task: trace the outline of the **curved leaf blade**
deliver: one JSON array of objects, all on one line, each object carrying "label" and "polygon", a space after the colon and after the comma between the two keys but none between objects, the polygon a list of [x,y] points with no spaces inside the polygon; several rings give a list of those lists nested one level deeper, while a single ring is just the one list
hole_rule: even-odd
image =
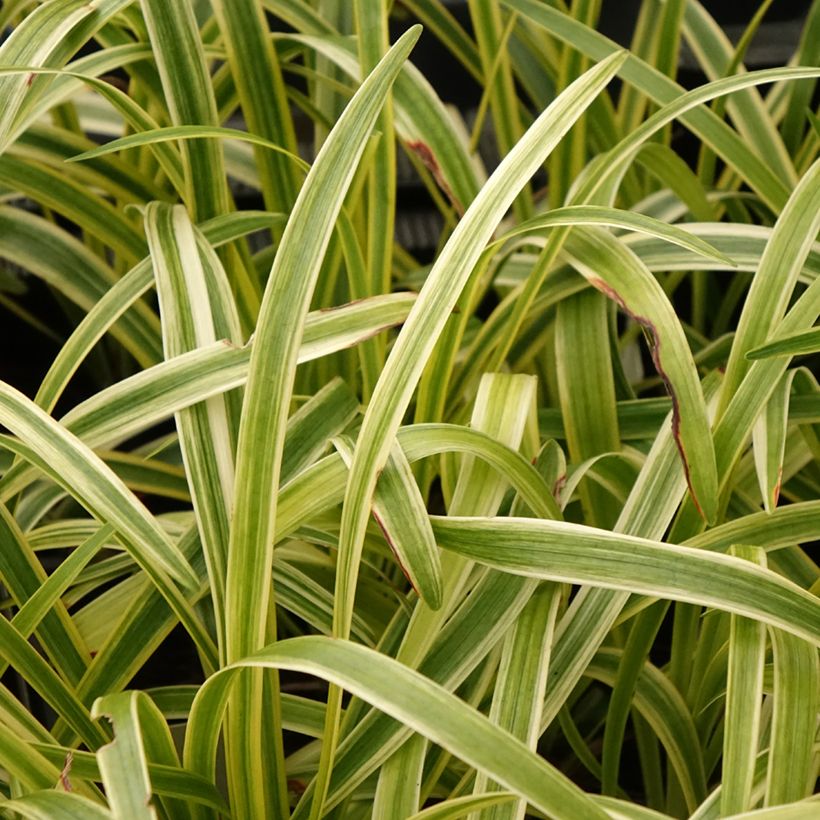
[{"label": "curved leaf blade", "polygon": [[763,621],[820,646],[820,600],[775,573],[726,555],[672,545],[564,522],[513,518],[476,519],[433,516],[433,529],[442,547],[500,570],[533,577],[626,590],[635,593],[690,602],[725,610]]},{"label": "curved leaf blade", "polygon": [[[270,646],[215,675],[200,689],[192,709],[192,724],[195,713],[219,716],[232,675],[242,668],[251,667],[289,669],[319,676],[363,699],[487,774],[551,817],[604,818],[608,816],[562,774],[527,748],[523,743],[494,725],[486,717],[419,673],[382,654],[348,642],[319,636],[307,636],[286,640]],[[196,752],[197,742],[192,737],[190,767],[199,772],[200,759]]]}]

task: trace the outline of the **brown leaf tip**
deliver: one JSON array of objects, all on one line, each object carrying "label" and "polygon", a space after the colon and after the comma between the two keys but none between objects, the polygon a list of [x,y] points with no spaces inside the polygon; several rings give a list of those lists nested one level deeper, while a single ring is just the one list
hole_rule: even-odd
[{"label": "brown leaf tip", "polygon": [[449,200],[452,206],[459,216],[463,216],[464,212],[464,207],[455,195],[447,181],[437,160],[432,150],[428,144],[421,140],[407,141],[407,148],[417,155],[423,164],[432,175],[436,183]]}]

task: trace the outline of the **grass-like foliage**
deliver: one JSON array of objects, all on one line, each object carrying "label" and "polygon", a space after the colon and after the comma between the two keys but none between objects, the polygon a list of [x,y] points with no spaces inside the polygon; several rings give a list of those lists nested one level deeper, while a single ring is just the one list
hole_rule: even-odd
[{"label": "grass-like foliage", "polygon": [[[58,349],[33,398],[0,381],[0,663],[0,816],[31,818],[385,818],[618,818],[817,817],[820,573],[810,549],[820,538],[820,388],[806,356],[820,349],[820,134],[813,105],[820,55],[820,2],[813,3],[790,67],[747,72],[743,57],[771,3],[765,1],[735,47],[697,0],[645,0],[628,52],[596,31],[600,0],[469,0],[469,31],[437,0],[10,0],[0,6],[0,303],[31,328],[4,356],[24,358],[32,337],[58,338]],[[440,215],[440,244],[430,264],[394,242],[398,173],[412,166]],[[444,48],[484,90],[474,122],[445,106],[412,61],[419,36]],[[684,42],[709,82],[687,91],[675,79]],[[35,284],[65,316],[61,322],[19,297]],[[492,141],[497,168],[475,147]]]}]

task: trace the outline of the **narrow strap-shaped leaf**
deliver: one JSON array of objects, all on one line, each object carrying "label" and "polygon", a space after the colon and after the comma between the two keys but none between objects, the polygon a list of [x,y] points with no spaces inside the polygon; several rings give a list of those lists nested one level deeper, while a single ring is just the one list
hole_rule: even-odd
[{"label": "narrow strap-shaped leaf", "polygon": [[[722,484],[726,483],[759,414],[779,382],[789,363],[788,358],[779,357],[754,361],[750,364],[749,369],[716,426],[714,434],[716,460]],[[790,335],[808,329],[820,313],[820,283],[816,279],[799,297],[779,326],[781,335]],[[683,522],[689,521],[689,514],[684,508]]]},{"label": "narrow strap-shaped leaf", "polygon": [[[552,267],[558,252],[565,242],[567,231],[559,231],[557,236],[550,235],[538,263],[532,271],[528,270],[516,293],[511,293],[501,304],[481,331],[488,343],[492,333],[496,334],[499,340],[492,355],[487,357],[489,369],[496,369],[507,355],[548,274],[554,271]],[[536,233],[550,227],[581,225],[597,225],[609,227],[620,227],[661,237],[676,245],[691,247],[685,232],[679,227],[660,222],[636,213],[629,213],[615,209],[584,205],[562,207],[536,216],[513,228],[497,240],[492,246],[523,234]],[[451,392],[456,395],[462,382],[469,382],[469,370],[481,369],[484,359],[480,356],[469,356],[470,365],[460,373],[461,383],[457,381]],[[701,244],[699,250],[714,260],[716,248]],[[717,250],[721,262],[735,266],[729,257]],[[561,302],[563,294],[556,294],[555,300]]]},{"label": "narrow strap-shaped leaf", "polygon": [[[114,272],[95,254],[91,252],[74,236],[43,218],[16,208],[1,206],[0,211],[0,256],[19,265],[47,283],[85,311],[93,310],[95,305],[117,282]],[[158,326],[155,314],[143,303],[137,303],[112,329],[112,334],[144,367],[159,361]]]},{"label": "narrow strap-shaped leaf", "polygon": [[[563,300],[558,304],[555,332],[555,362],[561,407],[570,459],[578,463],[606,452],[618,451],[620,443],[617,421],[615,389],[610,349],[608,302],[602,295],[593,291],[585,291]],[[580,491],[585,520],[592,525],[611,526],[618,516],[617,501],[599,485],[589,480],[581,482]]]},{"label": "narrow strap-shaped leaf", "polygon": [[424,288],[395,345],[366,413],[354,456],[343,513],[337,581],[338,613],[338,634],[345,635],[349,624],[353,574],[358,563],[369,500],[375,487],[376,475],[386,459],[394,436],[426,362],[484,246],[519,189],[623,62],[623,56],[616,56],[591,70],[569,88],[545,111],[494,173],[459,224],[436,262]]},{"label": "narrow strap-shaped leaf", "polygon": [[[253,0],[220,0],[213,5],[225,38],[226,49],[233,79],[236,84],[248,130],[284,147],[296,155],[296,140],[276,51],[269,35],[267,22],[261,5]],[[262,193],[268,210],[289,212],[296,197],[297,180],[293,166],[284,158],[260,149],[255,152]]]},{"label": "narrow strap-shaped leaf", "polygon": [[783,464],[788,424],[788,409],[792,383],[795,371],[792,370],[783,375],[779,384],[767,402],[754,427],[752,433],[755,467],[765,510],[770,513],[777,506],[783,477]]},{"label": "narrow strap-shaped leaf", "polygon": [[[332,634],[332,624],[333,598],[327,588],[283,558],[274,561],[273,576],[277,597],[277,605],[295,614],[321,634]],[[357,614],[354,623],[352,633],[357,641],[369,646],[375,646],[374,631],[368,624],[366,619]]]},{"label": "narrow strap-shaped leaf", "polygon": [[[437,183],[451,199],[453,205],[459,209],[471,202],[480,186],[481,176],[466,149],[465,142],[455,127],[444,105],[423,75],[412,64],[407,64],[396,81],[394,89],[394,109],[396,130],[407,146],[430,171]],[[351,44],[338,38],[282,35],[307,45],[320,54],[329,58],[350,77],[358,80],[360,75],[358,63]]]},{"label": "narrow strap-shaped leaf", "polygon": [[[717,820],[722,816],[720,812],[720,800],[723,787],[719,785],[692,815],[690,820]],[[769,750],[765,749],[756,756],[753,798],[758,802],[764,797],[765,791]],[[786,812],[783,820],[801,820],[805,815],[806,803],[762,810],[758,809],[751,812],[744,813],[738,816],[751,820],[765,811],[777,812],[782,809]],[[820,752],[820,744],[814,743],[814,753]],[[778,817],[775,812],[774,817]]]},{"label": "narrow strap-shaped leaf", "polygon": [[[206,269],[200,256],[193,227],[183,207],[152,203],[145,210],[146,231],[156,277],[166,357],[170,358],[213,344],[220,337],[237,344],[240,340],[239,322],[225,272],[214,255]],[[207,565],[220,645],[224,640],[224,597],[230,512],[233,501],[234,447],[238,413],[227,395],[214,397],[178,413],[177,420],[181,448]]]},{"label": "narrow strap-shaped leaf", "polygon": [[595,228],[577,229],[567,240],[567,251],[571,256],[573,263],[589,282],[612,299],[644,328],[649,335],[654,364],[673,400],[673,434],[680,452],[693,499],[707,521],[713,521],[717,510],[717,473],[709,420],[697,371],[682,328],[673,308],[656,279],[651,276],[636,257],[614,238]]},{"label": "narrow strap-shaped leaf", "polygon": [[355,396],[345,382],[338,378],[331,381],[289,417],[285,445],[282,458],[281,479],[284,484],[297,473],[314,463],[326,448],[331,438],[340,435],[358,414],[358,403]]},{"label": "narrow strap-shaped leaf", "polygon": [[[685,229],[698,235],[723,252],[733,260],[737,270],[756,271],[772,231],[770,227],[736,224],[729,225],[720,223],[686,223]],[[692,270],[696,264],[702,269],[702,262],[698,262],[687,253],[682,253],[667,243],[662,244],[653,239],[635,236],[625,240],[652,270]],[[815,243],[798,276],[799,281],[806,284],[816,278],[818,262],[817,251],[819,246]],[[713,270],[723,270],[725,266],[712,262]],[[684,261],[691,258],[691,262]]]},{"label": "narrow strap-shaped leaf", "polygon": [[[143,58],[149,49],[143,44],[132,44],[106,49],[102,56],[107,60],[102,61],[99,53],[90,56],[97,62],[90,66],[86,59],[81,59],[71,64],[72,69],[48,69],[36,67],[0,67],[0,75],[7,73],[11,74],[24,73],[30,68],[30,73],[55,77],[51,87],[51,94],[44,94],[39,103],[26,113],[28,117],[36,116],[51,107],[55,87],[68,86],[72,83],[87,84],[108,101],[136,132],[154,130],[158,128],[157,122],[145,110],[123,91],[93,75],[97,73],[102,74],[111,67],[109,61],[117,68],[123,67],[129,59],[138,60]],[[184,191],[183,173],[180,156],[172,146],[161,144],[155,150],[158,161],[176,190],[182,195]]]},{"label": "narrow strap-shaped leaf", "polygon": [[604,728],[601,769],[601,791],[610,795],[616,791],[621,761],[623,757],[623,742],[627,721],[632,708],[635,689],[668,608],[668,604],[658,602],[634,619],[622,655],[607,712]]},{"label": "narrow strap-shaped leaf", "polygon": [[[101,391],[66,414],[61,423],[91,448],[112,447],[186,407],[244,384],[247,378],[250,350],[218,342],[212,346],[180,356],[135,375]],[[412,294],[392,294],[330,311],[318,311],[308,316],[299,362],[306,361],[341,350],[400,322],[405,318],[415,298]],[[12,468],[0,482],[0,498],[7,500],[30,484],[39,474],[35,466],[21,463]],[[498,450],[489,442],[494,461],[499,464],[515,460],[515,454]],[[527,469],[528,465],[519,463],[511,467],[514,474]],[[459,443],[460,431],[456,429],[456,448],[464,445]],[[446,431],[438,431],[447,439]]]},{"label": "narrow strap-shaped leaf", "polygon": [[34,792],[11,800],[0,802],[0,809],[11,812],[27,820],[113,820],[113,815],[104,807],[80,795],[62,792],[53,789]]},{"label": "narrow strap-shaped leaf", "polygon": [[671,147],[654,142],[650,142],[643,145],[635,159],[665,186],[669,188],[687,207],[693,218],[706,221],[716,218],[716,207],[707,199],[707,193],[702,182],[682,157],[677,154]]},{"label": "narrow strap-shaped leaf", "polygon": [[[156,794],[182,797],[222,812],[227,813],[228,807],[220,792],[213,784],[180,768],[178,763],[171,765],[154,763],[149,760],[148,771],[152,787]],[[97,756],[92,753],[69,749],[51,744],[38,743],[33,746],[42,756],[56,765],[62,765],[70,751],[72,756],[69,778],[72,771],[80,779],[99,782],[101,779]],[[146,713],[143,707],[142,716]]]},{"label": "narrow strap-shaped leaf", "polygon": [[158,525],[155,519],[114,474],[91,450],[15,389],[0,383],[0,417],[6,426],[36,452],[41,467],[96,516],[111,523],[134,556],[152,576],[164,571],[189,586],[198,586],[198,580],[188,564]]},{"label": "narrow strap-shaped leaf", "polygon": [[820,351],[820,327],[785,337],[773,339],[764,344],[749,351],[746,355],[746,359],[753,360],[778,356],[790,356],[814,353]]},{"label": "narrow strap-shaped leaf", "polygon": [[[183,594],[169,578],[166,574],[152,564],[150,558],[141,559],[134,551],[132,556],[150,578],[152,583],[184,626],[196,644],[206,668],[214,668],[217,663],[217,650],[203,623]],[[67,477],[55,471],[59,469],[42,457],[37,450],[15,437],[5,436],[3,442],[4,447],[32,464],[55,481],[68,483]],[[199,575],[186,563],[191,576],[197,579],[195,587],[199,589]],[[54,488],[46,487],[47,492],[46,499]],[[171,544],[170,539],[163,534],[164,542]],[[123,513],[128,519],[130,511],[124,509]],[[120,533],[120,538],[129,546],[130,541],[125,540]],[[186,557],[180,549],[180,554],[184,561]],[[58,490],[57,497],[61,496],[62,492]]]},{"label": "narrow strap-shaped leaf", "polygon": [[[512,626],[532,594],[535,585],[523,579],[492,572],[482,578],[437,636],[429,654],[418,671],[452,691],[461,684]],[[398,747],[410,736],[411,731],[374,709],[365,715],[355,729],[341,741],[332,776],[326,805],[330,808],[352,793],[356,787],[369,773],[366,761],[374,758],[382,760]],[[296,807],[295,817],[300,818],[304,816]],[[391,757],[382,767],[390,766]],[[310,785],[305,795],[313,789]]]},{"label": "narrow strap-shaped leaf", "polygon": [[[717,260],[734,267],[733,259],[704,240],[692,234],[689,225],[681,226],[667,223],[639,213],[591,205],[571,205],[540,214],[516,225],[495,241],[502,242],[531,232],[535,233],[549,227],[567,225],[592,225],[617,228],[644,233],[699,254],[711,260]],[[658,148],[657,144],[651,143],[643,148]]]},{"label": "narrow strap-shaped leaf", "polygon": [[[690,602],[734,612],[780,628],[820,646],[820,603],[817,598],[772,572],[728,556],[619,534],[564,522],[506,518],[478,519],[433,516],[433,528],[440,545],[444,548],[502,570],[540,578],[601,586]],[[504,550],[497,548],[501,531],[504,535]]]},{"label": "narrow strap-shaped leaf", "polygon": [[[174,797],[182,797],[196,804],[201,804],[209,808],[226,813],[228,809],[227,804],[217,788],[206,780],[180,768],[178,762],[171,765],[153,763],[148,760],[148,773],[154,793],[158,795]],[[69,773],[69,782],[73,785],[71,773],[77,778],[99,782],[101,778],[99,764],[96,755],[59,746],[38,743],[33,746],[41,755],[56,765],[63,765],[67,755],[71,753],[71,767]],[[146,709],[142,706],[141,720],[145,719]]]},{"label": "narrow strap-shaped leaf", "polygon": [[98,750],[97,758],[114,820],[154,820],[158,817],[155,807],[151,805],[152,790],[148,773],[147,761],[141,729],[139,715],[138,692],[124,692],[97,698],[92,713],[97,717],[107,716],[113,725],[115,737],[111,743]]},{"label": "narrow strap-shaped leaf", "polygon": [[[408,634],[401,651],[408,662],[415,662],[423,653],[427,654],[420,668],[422,673],[452,689],[461,682],[512,625],[531,595],[535,585],[528,581],[496,572],[484,576],[442,628],[447,607],[435,612],[418,605],[414,615],[413,635]],[[476,401],[474,422],[512,445],[518,444],[528,414],[528,402],[519,397],[531,393],[532,378],[494,374],[486,377],[487,397]],[[408,735],[384,717],[371,712],[363,719],[369,730],[379,733],[369,746],[367,733],[356,730],[347,742],[343,739],[332,775],[327,807],[334,805],[351,791],[362,775],[361,756],[369,754],[382,743],[392,750]],[[462,438],[465,445],[470,437],[494,445],[483,454],[478,448],[467,448],[463,451],[486,461],[491,449],[513,455],[538,479],[538,473],[527,461],[480,431],[445,425],[414,425],[399,432],[399,438],[409,457],[434,452],[436,430],[441,437],[439,446]],[[498,492],[507,479],[486,474],[475,458],[470,470],[462,469],[464,508],[470,503],[474,512],[493,513],[501,499]],[[446,553],[443,557],[448,589],[457,590],[469,570],[462,558]],[[530,508],[541,516],[561,515],[541,501],[550,491],[542,481],[542,492],[533,494],[515,480],[514,485]],[[386,776],[394,764],[394,755],[382,767]]]},{"label": "narrow strap-shaped leaf", "polygon": [[[766,640],[764,625],[734,614],[731,616],[722,767],[721,813],[727,815],[743,812],[753,807],[751,797],[758,746],[763,684],[763,671]],[[760,566],[765,566],[765,553],[758,547],[734,546],[730,553],[736,557],[751,561]]]},{"label": "narrow strap-shaped leaf", "polygon": [[705,549],[725,551],[734,543],[761,546],[770,549],[783,548],[795,543],[809,542],[817,539],[820,532],[820,501],[814,501],[792,504],[775,509],[772,513],[760,512],[743,516],[697,535],[686,541],[685,545]]},{"label": "narrow strap-shaped leaf", "polygon": [[226,127],[194,124],[170,126],[152,129],[143,129],[137,133],[125,136],[87,150],[70,158],[69,162],[83,162],[115,152],[146,146],[160,146],[169,141],[197,141],[205,139],[232,139],[247,143],[260,148],[265,148],[288,159],[294,165],[305,171],[310,167],[295,153],[268,139],[254,133]]},{"label": "narrow strap-shaped leaf", "polygon": [[[251,357],[249,379],[244,408],[237,467],[237,496],[232,541],[233,556],[228,569],[228,596],[237,633],[229,636],[230,654],[240,655],[261,638],[261,631],[248,628],[264,609],[257,605],[262,590],[253,590],[245,581],[252,576],[265,585],[264,574],[249,569],[260,561],[258,543],[267,543],[274,518],[270,498],[277,476],[281,445],[289,396],[306,303],[344,191],[351,180],[356,158],[364,148],[367,133],[378,112],[378,104],[418,35],[414,29],[386,57],[377,73],[371,75],[354,98],[312,168],[290,220],[270,276]],[[271,372],[276,373],[282,395],[271,393]],[[273,427],[276,446],[257,447],[258,439],[269,440]],[[355,137],[359,150],[352,153],[348,141]],[[266,520],[253,521],[263,512]],[[295,323],[298,333],[290,329]]]},{"label": "narrow strap-shaped leaf", "polygon": [[218,721],[228,693],[226,679],[244,665],[293,669],[322,677],[364,699],[510,788],[550,817],[604,818],[608,816],[572,783],[518,740],[492,724],[488,719],[430,680],[390,658],[346,641],[310,636],[281,641],[213,677],[201,690],[193,706],[193,713],[208,712]]},{"label": "narrow strap-shaped leaf", "polygon": [[812,795],[816,776],[816,753],[813,747],[815,739],[815,723],[813,719],[820,705],[820,673],[817,650],[804,640],[777,629],[769,629],[774,655],[774,709],[767,775],[765,805],[773,806],[798,800]]},{"label": "narrow strap-shaped leaf", "polygon": [[[793,164],[772,118],[758,92],[752,88],[734,96],[727,103],[727,107],[739,132],[787,185],[792,185],[798,180]],[[684,31],[686,40],[708,77],[713,80],[728,73],[737,73],[736,69],[732,72],[733,54],[734,50],[727,37],[714,20],[699,2],[686,2],[684,17]]]},{"label": "narrow strap-shaped leaf", "polygon": [[[396,175],[396,142],[394,136],[393,94],[386,101],[375,127],[382,134],[376,147],[367,185],[367,295],[390,292],[393,260],[393,241],[395,226],[397,182]],[[389,46],[389,7],[366,0],[358,0],[355,4],[356,26],[358,34],[359,60],[363,75],[372,70]],[[386,349],[382,339],[370,343],[379,368],[383,365]],[[368,398],[377,377],[375,373],[364,384],[364,399]]]},{"label": "narrow strap-shaped leaf", "polygon": [[[560,599],[560,586],[548,583],[540,586],[534,593],[505,640],[489,716],[492,721],[525,743],[535,752],[540,734],[541,714],[546,686],[548,665],[555,620]],[[526,803],[520,799],[517,803],[497,806],[482,814],[487,820],[513,820],[524,817]],[[477,795],[484,791],[485,777],[478,773],[473,791]],[[490,786],[487,791],[496,791],[497,787]]]},{"label": "narrow strap-shaped leaf", "polygon": [[[703,140],[708,143],[743,176],[758,193],[778,211],[789,195],[786,186],[772,171],[766,163],[758,157],[728,125],[709,110],[693,110],[681,117],[682,121]],[[610,40],[555,8],[535,0],[502,0],[506,5],[519,11],[557,37],[593,59],[602,59],[617,50],[618,46]],[[644,92],[656,103],[665,106],[681,94],[683,88],[632,54],[618,73],[624,80]]]},{"label": "narrow strap-shaped leaf", "polygon": [[[32,12],[16,27],[0,49],[0,65],[57,65],[69,59],[107,19],[129,4],[130,0],[59,0],[40,6]],[[44,82],[30,83],[26,77],[7,77],[0,80],[0,154],[6,149],[16,136],[14,129],[16,116],[27,95],[42,92]]]},{"label": "narrow strap-shaped leaf", "polygon": [[[696,728],[690,712],[680,692],[664,673],[650,663],[645,661],[636,682],[634,700],[635,708],[646,721],[666,749],[672,768],[680,783],[688,807],[696,806],[706,792],[706,784],[703,761]],[[623,656],[620,650],[603,648],[596,653],[584,674],[615,686]]]},{"label": "narrow strap-shaped leaf", "polygon": [[[112,447],[159,421],[166,419],[178,410],[244,384],[247,378],[250,350],[218,342],[211,346],[180,356],[130,377],[104,390],[77,406],[61,419],[61,424],[91,447]],[[403,321],[416,297],[407,293],[382,296],[327,311],[316,311],[308,315],[299,360],[303,362],[341,350]],[[0,481],[0,498],[7,499],[35,479],[34,468],[17,464]]]},{"label": "narrow strap-shaped leaf", "polygon": [[7,153],[0,158],[0,183],[32,198],[62,215],[110,247],[131,263],[143,258],[146,250],[144,240],[128,219],[108,201],[98,194],[69,179],[57,169],[32,161],[23,160]]},{"label": "narrow strap-shaped leaf", "polygon": [[[68,587],[72,585],[85,567],[113,535],[113,529],[109,527],[100,527],[98,531],[73,550],[57,569],[51,572],[35,593],[26,600],[12,620],[12,624],[22,635],[27,636],[36,629],[52,608],[59,605],[59,600]],[[66,642],[43,641],[47,650],[59,646],[60,655],[66,654]]]},{"label": "narrow strap-shaped leaf", "polygon": [[0,720],[0,757],[7,772],[14,777],[28,790],[43,789],[53,789],[59,781],[60,773],[60,768],[49,761],[42,755],[34,749],[32,745],[27,739],[20,737],[16,731]]},{"label": "narrow strap-shaped leaf", "polygon": [[38,123],[33,125],[17,139],[10,152],[18,156],[36,160],[59,168],[63,174],[86,186],[99,190],[121,203],[121,207],[134,202],[139,203],[154,199],[166,199],[168,194],[165,186],[145,178],[138,168],[118,157],[109,156],[84,164],[68,163],[69,158],[95,145],[89,138],[67,129]]},{"label": "narrow strap-shaped leaf", "polygon": [[[175,625],[181,620],[161,594],[139,575],[132,575],[98,597],[88,608],[94,624],[105,617],[104,630],[95,646],[98,650],[77,690],[83,702],[91,706],[96,697],[122,690],[144,664]],[[196,528],[193,526],[179,538],[183,553],[190,556],[204,576],[204,560],[197,553],[199,547]],[[198,636],[192,635],[203,660],[203,667],[213,669],[219,664],[215,647],[203,648]],[[78,621],[86,610],[82,610],[77,615]]]},{"label": "narrow strap-shaped leaf", "polygon": [[[714,32],[718,36],[709,38],[713,31],[707,31],[705,44],[696,43],[695,50],[702,65],[705,61],[700,55],[704,52],[710,53],[705,62],[709,62],[716,52],[725,51],[726,60],[720,73],[723,77],[737,73],[742,66],[750,46],[760,28],[774,0],[764,0],[747,23],[739,39],[731,45],[725,45],[725,36],[722,31]],[[715,179],[716,164],[713,152],[702,146],[699,154],[697,166],[698,175],[701,179],[710,183]],[[771,136],[775,144],[775,150],[779,149],[781,162],[785,153],[783,143],[773,121],[765,121],[772,108],[771,102],[767,109],[760,105],[764,128],[775,130],[775,134]],[[729,102],[726,99],[713,103],[712,110],[720,116],[724,116]],[[745,94],[746,111],[756,103],[762,102],[758,99],[749,100]],[[794,167],[787,154],[784,168]],[[795,175],[787,171],[791,177],[792,183],[796,181]],[[712,60],[710,70],[714,67],[716,61]],[[743,119],[743,115],[739,114],[737,119]],[[803,61],[797,60],[798,65]],[[717,46],[713,46],[717,39]],[[770,101],[775,97],[771,95]]]},{"label": "narrow strap-shaped leaf", "polygon": [[816,812],[818,807],[818,798],[815,796],[811,798],[790,804],[756,810],[732,816],[726,820],[803,820]]},{"label": "narrow strap-shaped leaf", "polygon": [[105,732],[91,720],[89,714],[77,697],[73,689],[64,683],[48,664],[4,617],[0,622],[0,634],[2,638],[0,654],[4,663],[8,663],[22,674],[27,682],[55,711],[89,747],[96,748],[107,739]]},{"label": "narrow strap-shaped leaf", "polygon": [[737,327],[726,371],[720,411],[725,410],[751,366],[745,357],[746,353],[761,344],[772,335],[783,318],[790,301],[798,276],[820,229],[820,160],[818,160],[802,178],[789,198],[776,224],[748,293]]},{"label": "narrow strap-shaped leaf", "polygon": [[[218,125],[216,107],[212,86],[190,0],[180,0],[171,6],[157,0],[142,0],[141,4],[165,95],[165,99],[174,125]],[[222,153],[219,143],[209,140],[204,142],[183,143],[181,147],[187,192],[186,201],[197,221],[223,213],[227,210],[228,203]]]},{"label": "narrow strap-shaped leaf", "polygon": [[384,765],[379,773],[379,777],[373,802],[373,817],[407,817],[418,812],[425,760],[428,744],[427,738],[420,734],[414,734]]},{"label": "narrow strap-shaped leaf", "polygon": [[[497,0],[469,0],[470,17],[483,69],[482,85],[486,86],[499,156],[505,156],[520,138],[523,132],[515,90],[511,65],[506,46],[502,39],[502,19],[500,5]],[[512,205],[518,221],[532,214],[532,195],[525,185]]]},{"label": "narrow strap-shaped leaf", "polygon": [[[792,155],[797,152],[806,126],[806,111],[810,109],[810,101],[816,84],[806,84],[792,87],[790,90],[787,110],[782,122],[781,129],[783,140]],[[820,59],[820,6],[813,2],[807,14],[801,34],[800,45],[795,58],[798,65],[816,65]]]},{"label": "narrow strap-shaped leaf", "polygon": [[[471,417],[471,429],[485,433],[510,447],[521,447],[528,422],[532,419],[535,396],[535,378],[521,374],[485,374],[481,381]],[[443,584],[443,604],[437,611],[424,604],[417,604],[396,655],[397,660],[417,668],[429,653],[436,637],[441,631],[452,608],[459,600],[471,571],[471,563],[460,557],[450,554],[444,556],[441,565]],[[461,460],[457,483],[448,504],[450,511],[477,514],[495,514],[498,510],[508,487],[504,476],[491,469],[488,463],[472,454]],[[405,771],[423,770],[427,748],[416,742],[405,745],[385,763],[380,774],[380,786],[384,792]]]},{"label": "narrow strap-shaped leaf", "polygon": [[[180,768],[180,761],[170,729],[159,709],[144,692],[129,693],[137,701],[135,710],[137,722],[132,728],[140,735],[148,767],[149,779],[152,785],[152,791],[159,792],[154,783],[150,767],[152,763],[172,770]],[[160,795],[160,802],[168,816],[178,817],[182,820],[191,816],[190,807],[187,801],[168,796]],[[120,735],[124,728],[120,725]]]},{"label": "narrow strap-shaped leaf", "polygon": [[[298,354],[306,315],[334,223],[384,99],[420,32],[413,28],[401,38],[358,89],[323,146],[301,190],[282,239],[265,289],[251,358],[237,452],[236,487],[226,584],[226,658],[233,661],[262,645],[266,634],[276,505],[284,437]],[[263,794],[252,786],[259,761],[252,738],[259,739],[261,712],[261,688],[249,684],[243,691],[244,706],[237,708],[240,718],[232,723],[233,738],[243,752],[232,758],[231,775],[241,810],[264,815]]]},{"label": "narrow strap-shaped leaf", "polygon": [[512,792],[502,792],[476,794],[445,800],[419,812],[411,816],[408,820],[457,820],[475,811],[480,811],[498,807],[515,801],[516,797]]},{"label": "narrow strap-shaped leaf", "polygon": [[[373,513],[401,569],[413,588],[432,610],[438,610],[442,604],[442,594],[441,561],[424,502],[406,456],[396,442],[380,476],[373,502]],[[352,460],[353,444],[342,437],[334,441],[348,468]]]},{"label": "narrow strap-shaped leaf", "polygon": [[[35,401],[45,409],[50,411],[71,377],[90,350],[117,318],[147,291],[153,282],[153,273],[148,257],[125,274],[98,301],[83,318],[53,361],[38,391]],[[205,239],[215,246],[224,241],[229,241],[253,230],[270,226],[272,220],[282,219],[281,215],[260,215],[257,211],[218,217],[201,225]],[[161,361],[161,342],[158,332],[152,341],[150,358],[145,361]]]},{"label": "narrow strap-shaped leaf", "polygon": [[[566,200],[571,186],[583,169],[588,159],[590,130],[587,125],[592,115],[584,115],[578,122],[568,136],[566,141],[556,147],[548,162],[549,186],[549,202],[552,207],[556,207]],[[590,66],[589,58],[570,44],[564,44],[560,49],[556,67],[556,84],[558,88],[566,87]],[[602,7],[599,0],[572,0],[567,16],[594,29]]]},{"label": "narrow strap-shaped leaf", "polygon": [[[160,0],[141,0],[144,19],[154,54],[154,60],[162,82],[164,101],[174,125],[192,125],[215,126],[219,125],[213,86],[191,0],[181,0],[169,6]],[[208,139],[182,143],[181,150],[185,180],[185,202],[195,222],[226,213],[229,209],[230,200],[221,141]],[[237,295],[237,306],[246,330],[251,327],[258,311],[259,301],[259,283],[236,248],[229,246],[221,252],[231,271],[231,283]]]},{"label": "narrow strap-shaped leaf", "polygon": [[[3,503],[0,507],[0,540],[4,546],[0,553],[0,578],[6,591],[19,606],[23,607],[40,593],[43,584],[48,583],[46,573],[17,521]],[[47,656],[67,681],[73,684],[78,682],[90,657],[64,605],[58,603],[53,612],[42,613],[44,617],[27,626],[25,618],[15,625],[27,638],[37,626],[37,635]]]}]

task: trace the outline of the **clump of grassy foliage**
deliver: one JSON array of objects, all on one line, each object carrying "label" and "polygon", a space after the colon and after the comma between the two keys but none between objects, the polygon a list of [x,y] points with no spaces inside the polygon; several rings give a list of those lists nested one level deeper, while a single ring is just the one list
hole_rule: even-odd
[{"label": "clump of grassy foliage", "polygon": [[[629,53],[595,32],[599,1],[471,0],[469,35],[439,0],[173,0],[9,0],[0,18],[0,257],[7,263],[2,303],[45,333],[49,320],[22,308],[14,293],[39,278],[76,321],[32,398],[0,382],[0,577],[5,617],[0,618],[0,815],[39,818],[523,818],[637,818],[816,815],[820,571],[806,547],[820,538],[820,391],[803,355],[817,351],[820,304],[820,136],[812,106],[820,47],[820,3],[813,2],[791,67],[745,72],[743,56],[768,2],[735,48],[696,0],[643,3]],[[393,241],[399,154],[407,154],[442,214],[440,249],[426,267]],[[447,109],[411,61],[420,30],[419,20],[485,89],[475,124]],[[160,684],[141,690],[132,682],[174,630],[177,652],[190,647],[197,673],[185,680],[159,669]],[[684,40],[710,82],[687,92],[674,79]],[[475,144],[489,130],[503,160],[485,169]],[[78,368],[100,382],[82,402],[70,400]],[[682,126],[697,139],[695,160],[678,155],[673,137]],[[258,210],[236,208],[237,182],[259,193]],[[297,129],[316,147],[309,164],[298,154]],[[389,23],[407,29],[389,45]]]}]

